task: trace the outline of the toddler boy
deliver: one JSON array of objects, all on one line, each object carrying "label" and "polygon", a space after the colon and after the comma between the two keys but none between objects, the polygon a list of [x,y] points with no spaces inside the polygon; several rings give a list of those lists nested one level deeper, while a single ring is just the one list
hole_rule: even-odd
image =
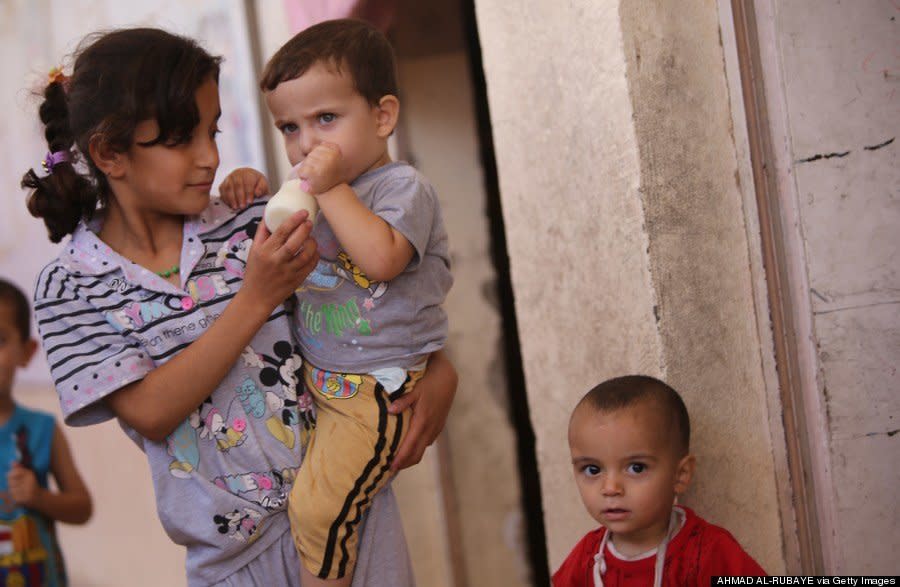
[{"label": "toddler boy", "polygon": [[[429,354],[442,348],[447,335],[447,319],[441,305],[451,285],[447,237],[436,195],[429,182],[407,163],[392,162],[386,144],[398,121],[399,105],[394,50],[379,31],[363,21],[346,19],[323,22],[299,33],[274,54],[264,70],[260,87],[304,189],[316,197],[320,210],[313,233],[322,261],[297,292],[296,329],[305,360],[305,381],[316,401],[317,424],[291,494],[289,509],[295,542],[303,565],[303,585],[349,585],[356,555],[359,520],[376,492],[390,480],[390,462],[405,433],[407,414],[388,414],[388,402],[411,390],[422,374]],[[265,182],[257,173],[239,169],[223,183],[222,196],[231,204],[243,204],[249,196],[266,192]]]},{"label": "toddler boy", "polygon": [[568,435],[576,483],[588,513],[603,526],[585,535],[553,576],[553,587],[605,586],[708,586],[712,575],[765,575],[764,571],[740,546],[728,531],[705,521],[688,508],[674,505],[676,498],[685,492],[694,473],[695,459],[689,452],[690,426],[687,410],[678,393],[665,383],[648,376],[624,376],[600,383],[581,399],[571,415]]}]

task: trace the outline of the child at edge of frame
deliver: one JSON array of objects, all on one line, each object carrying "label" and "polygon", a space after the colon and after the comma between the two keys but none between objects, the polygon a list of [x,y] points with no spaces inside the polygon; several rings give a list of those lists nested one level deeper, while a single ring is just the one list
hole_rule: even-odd
[{"label": "child at edge of frame", "polygon": [[591,390],[576,405],[569,422],[568,438],[576,484],[588,513],[602,526],[582,537],[553,576],[553,587],[689,586],[708,587],[712,576],[762,576],[767,574],[742,548],[728,531],[705,521],[688,508],[676,504],[677,497],[687,490],[695,470],[695,458],[690,452],[690,424],[687,409],[678,393],[665,383],[649,376],[629,375],[604,381]]},{"label": "child at edge of frame", "polygon": [[[56,521],[80,525],[86,523],[92,515],[92,500],[72,457],[67,440],[52,414],[22,406],[11,397],[16,371],[29,365],[38,345],[31,335],[31,315],[28,301],[23,292],[10,282],[0,278],[0,499],[3,505],[0,509],[0,585],[38,585],[50,587],[62,587],[68,584],[64,562],[54,525]],[[51,475],[59,489],[50,488],[48,482]]]},{"label": "child at edge of frame", "polygon": [[[409,394],[421,376],[429,355],[443,347],[447,336],[447,318],[441,306],[452,284],[447,236],[437,198],[431,184],[408,163],[390,160],[387,141],[397,125],[399,110],[395,55],[389,42],[379,30],[362,20],[340,19],[320,23],[298,33],[275,53],[264,69],[260,86],[303,189],[315,197],[320,210],[313,233],[322,260],[298,290],[295,328],[304,356],[305,382],[316,402],[316,426],[292,492],[289,508],[295,542],[302,561],[303,586],[326,585],[340,587],[348,585],[353,573],[357,540],[355,524],[371,498],[391,479],[393,452],[407,430],[408,412],[388,413],[384,406]],[[255,196],[268,192],[267,181],[258,172],[246,168],[233,171],[219,191],[230,206],[242,208]]]}]

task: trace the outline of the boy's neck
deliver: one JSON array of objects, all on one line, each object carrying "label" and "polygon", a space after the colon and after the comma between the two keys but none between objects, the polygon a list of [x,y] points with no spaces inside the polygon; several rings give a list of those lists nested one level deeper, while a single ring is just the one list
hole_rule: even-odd
[{"label": "boy's neck", "polygon": [[354,181],[363,175],[389,164],[392,163],[392,159],[390,156],[389,152],[386,147],[381,156],[368,168],[364,171],[356,178],[354,178]]}]

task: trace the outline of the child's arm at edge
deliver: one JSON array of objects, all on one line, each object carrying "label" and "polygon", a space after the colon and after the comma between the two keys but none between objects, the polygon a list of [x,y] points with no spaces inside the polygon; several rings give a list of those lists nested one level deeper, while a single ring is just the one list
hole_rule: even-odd
[{"label": "child's arm at edge", "polygon": [[[51,519],[71,524],[85,524],[92,516],[92,500],[72,457],[66,438],[58,425],[54,425],[50,457],[50,470],[59,488],[59,492],[39,487],[35,477],[33,480],[34,488],[27,492],[30,496],[22,500],[21,504],[42,514]],[[25,476],[34,476],[34,472],[15,463],[12,474],[24,481]],[[24,483],[32,483],[31,478]]]},{"label": "child's arm at edge", "polygon": [[408,431],[397,452],[391,467],[391,471],[398,471],[416,464],[420,462],[427,447],[432,444],[444,428],[457,389],[458,377],[456,370],[444,351],[440,350],[431,354],[426,371],[422,378],[411,391],[392,402],[389,408],[390,413],[397,414],[408,408],[413,409]]}]

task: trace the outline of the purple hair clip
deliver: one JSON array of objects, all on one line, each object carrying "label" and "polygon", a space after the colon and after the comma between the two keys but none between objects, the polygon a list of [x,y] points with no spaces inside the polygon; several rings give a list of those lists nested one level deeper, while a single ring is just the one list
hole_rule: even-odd
[{"label": "purple hair clip", "polygon": [[67,162],[71,160],[71,154],[69,150],[63,151],[47,152],[44,159],[42,161],[42,167],[48,174],[52,174],[54,166],[62,162]]}]

